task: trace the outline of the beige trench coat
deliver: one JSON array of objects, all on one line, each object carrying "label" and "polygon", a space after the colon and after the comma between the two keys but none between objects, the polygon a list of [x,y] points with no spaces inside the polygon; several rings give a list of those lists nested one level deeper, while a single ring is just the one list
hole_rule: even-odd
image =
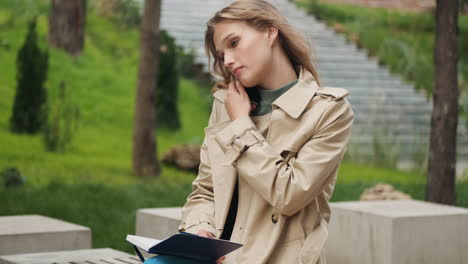
[{"label": "beige trench coat", "polygon": [[243,247],[227,255],[223,263],[250,264],[291,264],[298,263],[303,264],[326,263],[323,247],[328,235],[327,227],[330,217],[329,199],[334,189],[338,167],[343,158],[353,122],[353,112],[348,101],[344,98],[349,92],[340,88],[319,88],[309,71],[301,70],[298,83],[274,101],[267,137],[263,137],[248,115],[231,122],[224,105],[226,90],[215,91],[212,110],[201,151],[201,162],[198,175],[192,184],[193,189],[183,209],[183,216],[179,231],[194,233],[201,229],[212,232],[217,238],[221,236],[230,205],[237,176],[239,188],[238,213],[230,241],[242,243]]}]

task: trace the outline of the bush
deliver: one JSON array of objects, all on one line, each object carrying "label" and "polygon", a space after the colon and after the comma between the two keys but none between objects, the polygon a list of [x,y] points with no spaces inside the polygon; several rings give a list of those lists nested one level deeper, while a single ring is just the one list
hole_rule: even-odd
[{"label": "bush", "polygon": [[195,77],[195,73],[194,69],[195,63],[195,49],[193,48],[187,52],[188,51],[185,51],[183,47],[177,46],[177,60],[179,71],[181,75],[187,78],[191,78]]},{"label": "bush", "polygon": [[3,179],[3,183],[5,187],[9,188],[23,186],[26,181],[25,177],[21,175],[18,169],[14,167],[9,167],[11,168],[7,168],[0,172],[1,179],[2,177]]},{"label": "bush", "polygon": [[41,128],[43,122],[42,118],[43,114],[41,111],[47,99],[46,92],[44,85],[47,77],[48,63],[48,52],[40,50],[37,42],[36,23],[36,18],[29,23],[29,29],[24,43],[17,55],[17,84],[10,123],[10,128],[12,132],[19,133],[28,133],[32,134],[38,132]]},{"label": "bush", "polygon": [[114,10],[117,19],[120,24],[128,27],[129,26],[137,26],[139,25],[141,21],[141,17],[139,5],[141,4],[140,2],[132,0],[120,0],[119,2],[118,0]]},{"label": "bush", "polygon": [[177,62],[178,58],[177,48],[175,44],[175,40],[164,30],[161,30],[160,41],[160,63],[157,80],[158,80],[157,88],[155,93],[156,97],[156,123],[158,128],[177,129],[181,127],[178,108],[177,106],[178,98],[178,89],[179,71]]},{"label": "bush", "polygon": [[43,132],[43,143],[48,151],[60,152],[64,152],[66,148],[71,142],[77,131],[79,118],[80,114],[78,106],[69,101],[68,96],[67,98],[65,83],[61,82],[59,89],[59,93],[58,100],[52,104],[47,105],[47,121],[45,124]]},{"label": "bush", "polygon": [[142,3],[138,1],[130,0],[96,0],[92,2],[97,8],[101,14],[107,17],[111,18],[115,21],[121,26],[128,27],[139,26],[141,19],[140,6]]}]

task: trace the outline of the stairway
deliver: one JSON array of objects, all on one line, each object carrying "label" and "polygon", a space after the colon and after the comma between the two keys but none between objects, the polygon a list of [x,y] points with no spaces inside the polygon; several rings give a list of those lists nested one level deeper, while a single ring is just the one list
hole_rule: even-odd
[{"label": "stairway", "polygon": [[[323,86],[341,87],[347,89],[350,93],[348,98],[355,113],[355,119],[352,138],[348,148],[348,154],[352,159],[365,161],[371,159],[377,155],[384,155],[386,159],[395,159],[400,167],[406,167],[421,164],[427,154],[432,104],[423,94],[416,92],[412,84],[403,82],[400,77],[390,74],[387,68],[378,65],[377,61],[368,57],[367,52],[359,49],[353,44],[348,43],[344,37],[336,33],[321,22],[297,8],[294,4],[286,0],[270,0],[286,16],[289,22],[305,35],[312,42],[317,60],[318,71]],[[226,0],[162,0],[161,28],[167,30],[171,36],[176,37],[176,43],[188,49],[194,49],[196,53],[196,62],[204,65],[204,69],[207,70],[207,60],[204,50],[204,34],[206,23],[214,13],[232,1]],[[460,123],[458,141],[458,173],[461,174],[463,168],[468,167],[468,137],[463,135],[467,135],[466,126]]]}]

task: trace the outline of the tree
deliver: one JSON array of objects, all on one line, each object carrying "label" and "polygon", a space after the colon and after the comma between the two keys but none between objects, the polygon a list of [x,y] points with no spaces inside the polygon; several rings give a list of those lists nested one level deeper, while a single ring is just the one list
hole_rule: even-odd
[{"label": "tree", "polygon": [[44,84],[47,78],[48,62],[48,55],[46,51],[41,51],[37,43],[36,22],[34,18],[29,24],[28,32],[23,45],[17,55],[17,83],[15,96],[13,105],[12,114],[10,118],[10,128],[12,132],[19,133],[28,133],[32,134],[37,132],[41,129],[43,121],[43,107],[47,100],[46,90]]},{"label": "tree", "polygon": [[175,43],[175,39],[170,36],[165,30],[160,30],[160,40],[159,69],[157,75],[156,105],[156,120],[158,120],[157,125],[159,129],[163,128],[172,130],[176,130],[181,127],[178,108],[177,106],[178,98],[178,88],[179,76],[177,47]]},{"label": "tree", "polygon": [[141,26],[140,41],[140,58],[137,87],[135,110],[133,139],[134,143],[133,148],[133,169],[135,174],[140,175],[151,175],[158,176],[160,173],[160,165],[157,158],[156,147],[157,146],[154,132],[156,120],[155,119],[155,89],[157,81],[156,78],[158,70],[159,60],[159,42],[160,34],[159,29],[161,0],[145,0]]},{"label": "tree", "polygon": [[80,113],[78,105],[71,101],[64,81],[62,81],[59,87],[58,96],[53,97],[49,97],[49,101],[46,105],[47,111],[47,117],[44,122],[43,129],[43,133],[42,137],[44,145],[48,151],[63,153],[76,134],[78,129],[78,122],[80,117]]},{"label": "tree", "polygon": [[458,119],[458,99],[459,95],[457,79],[457,32],[458,10],[458,0],[437,0],[436,13],[436,31],[434,57],[435,61],[435,85],[433,93],[433,109],[431,123],[431,128],[429,158],[428,179],[426,189],[426,200],[446,204],[455,204],[456,199],[455,188],[456,148],[457,127]]},{"label": "tree", "polygon": [[84,38],[86,14],[86,0],[51,0],[51,7],[49,17],[49,27],[48,38],[49,44],[56,48],[63,50],[74,56],[79,56],[84,48]]}]

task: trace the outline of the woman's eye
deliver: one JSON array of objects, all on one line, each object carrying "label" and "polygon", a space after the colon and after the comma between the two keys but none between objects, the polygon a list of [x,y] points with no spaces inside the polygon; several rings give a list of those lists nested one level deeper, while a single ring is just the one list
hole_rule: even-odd
[{"label": "woman's eye", "polygon": [[238,40],[235,40],[231,42],[231,44],[233,47],[237,46],[238,42]]}]

